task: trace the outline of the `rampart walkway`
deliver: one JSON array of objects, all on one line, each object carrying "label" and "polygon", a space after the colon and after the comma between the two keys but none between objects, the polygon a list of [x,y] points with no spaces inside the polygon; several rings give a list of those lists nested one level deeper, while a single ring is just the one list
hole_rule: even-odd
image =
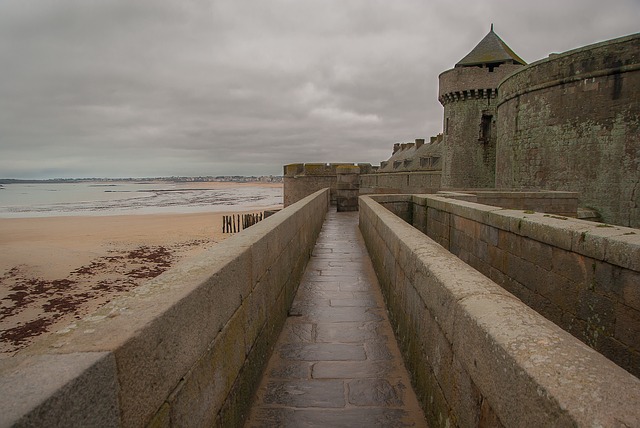
[{"label": "rampart walkway", "polygon": [[382,426],[386,427],[427,426],[412,388],[388,319],[376,277],[359,230],[357,213],[335,213],[335,208],[329,212],[300,285],[288,318],[267,367],[247,423],[247,427],[274,426],[320,426],[325,427]]}]

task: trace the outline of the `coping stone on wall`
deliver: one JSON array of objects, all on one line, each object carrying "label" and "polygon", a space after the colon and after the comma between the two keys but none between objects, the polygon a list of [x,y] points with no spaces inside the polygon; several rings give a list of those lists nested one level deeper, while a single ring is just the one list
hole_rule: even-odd
[{"label": "coping stone on wall", "polygon": [[90,353],[75,353],[60,355],[41,355],[21,358],[19,363],[9,367],[3,367],[10,362],[6,359],[1,370],[3,380],[0,385],[0,427],[19,426],[56,426],[63,420],[66,426],[92,426],[115,427],[120,425],[119,415],[117,371],[114,355],[108,352],[92,352]]},{"label": "coping stone on wall", "polygon": [[427,206],[507,231],[596,259],[605,261],[640,272],[640,230],[622,226],[615,226],[567,217],[522,210],[510,210],[477,203],[445,198],[437,196],[426,195]]},{"label": "coping stone on wall", "polygon": [[[479,387],[506,421],[508,426],[536,426],[554,420],[558,426],[614,426],[616,420],[631,427],[640,424],[640,412],[632,408],[640,402],[640,380],[629,374],[609,360],[576,339],[517,300],[494,295],[476,295],[459,302],[456,316],[454,350]],[[514,387],[519,400],[505,399],[504,391]],[[620,407],[628,404],[632,406],[621,421]],[[550,405],[549,399],[558,403],[555,407]],[[475,349],[473,353],[467,352],[470,348]]]}]

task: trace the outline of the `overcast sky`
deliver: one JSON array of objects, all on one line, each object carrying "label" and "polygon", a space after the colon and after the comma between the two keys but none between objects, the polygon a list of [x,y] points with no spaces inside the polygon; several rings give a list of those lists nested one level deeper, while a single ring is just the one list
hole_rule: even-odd
[{"label": "overcast sky", "polygon": [[295,162],[370,162],[376,164],[390,156],[393,143],[428,137],[441,132],[442,108],[437,100],[438,74],[451,68],[481,40],[494,22],[496,33],[528,63],[557,52],[640,31],[640,0],[538,0],[534,1],[340,0],[0,0],[0,178],[115,177],[282,174],[282,165]]}]

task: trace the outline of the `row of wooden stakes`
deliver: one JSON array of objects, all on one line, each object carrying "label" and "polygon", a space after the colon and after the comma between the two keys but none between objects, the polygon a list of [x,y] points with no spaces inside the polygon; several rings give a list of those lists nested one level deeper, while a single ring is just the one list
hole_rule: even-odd
[{"label": "row of wooden stakes", "polygon": [[241,231],[261,221],[264,217],[264,212],[258,213],[238,214],[228,215],[224,215],[222,222],[222,233],[236,233]]}]

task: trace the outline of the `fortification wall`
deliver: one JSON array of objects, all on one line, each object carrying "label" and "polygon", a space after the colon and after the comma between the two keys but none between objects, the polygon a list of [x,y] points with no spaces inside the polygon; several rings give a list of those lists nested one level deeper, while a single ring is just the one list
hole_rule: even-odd
[{"label": "fortification wall", "polygon": [[605,222],[640,228],[640,33],[552,56],[521,69],[504,80],[498,87],[496,169],[496,188],[539,188],[580,192],[582,205],[596,209]]},{"label": "fortification wall", "polygon": [[299,163],[285,165],[283,179],[284,206],[286,207],[321,189],[330,188],[330,193],[331,205],[336,205],[336,196],[337,168],[341,166],[352,166],[357,165],[362,173],[370,173],[372,169],[370,164],[362,163],[358,164],[350,163]]},{"label": "fortification wall", "polygon": [[241,425],[265,364],[274,345],[327,212],[329,192],[325,188],[217,245],[207,252],[172,269],[65,330],[49,336],[11,358],[0,360],[0,426],[19,426],[237,426]]},{"label": "fortification wall", "polygon": [[[442,154],[442,188],[479,188],[495,186],[495,148],[496,144],[495,129],[495,98],[479,98],[455,102],[445,105],[444,118],[444,125],[445,129]],[[483,116],[489,121],[489,129],[493,130],[493,135],[481,140],[481,132]]]},{"label": "fortification wall", "polygon": [[506,76],[523,66],[504,64],[493,69],[476,67],[459,67],[443,72],[439,77],[439,100],[444,106],[443,124],[444,136],[442,154],[442,188],[474,188],[495,187],[495,149],[496,145],[495,110],[498,83]]},{"label": "fortification wall", "polygon": [[510,209],[533,211],[544,213],[577,218],[578,214],[578,193],[574,192],[546,191],[531,191],[527,192],[521,191],[472,190],[468,191],[441,191],[437,193],[438,196],[498,207]]},{"label": "fortification wall", "polygon": [[640,230],[622,227],[605,227],[601,224],[553,215],[517,210],[509,210],[463,201],[455,201],[437,196],[398,195],[380,197],[380,202],[474,268],[512,293],[533,309],[635,375],[640,377],[640,300],[638,292],[640,281]]},{"label": "fortification wall", "polygon": [[[407,223],[372,199],[384,199],[390,206],[413,207],[412,196],[360,197],[360,226],[380,282],[402,350],[419,398],[431,426],[636,426],[640,424],[640,380],[619,367],[528,307],[518,299]],[[475,204],[427,196],[429,224],[443,233],[461,220],[450,220],[447,226],[437,227],[435,220],[439,215],[452,216],[446,208],[456,205],[461,212],[474,213],[485,220],[499,212],[480,208]],[[501,222],[510,230],[520,222],[522,231],[549,230],[527,219],[518,218],[515,214],[503,216]],[[479,228],[496,249],[500,242],[501,232],[487,226]],[[585,239],[580,248],[597,248],[603,237]],[[455,232],[445,245],[453,245],[458,239]],[[576,268],[576,264],[565,264],[565,272]],[[638,260],[638,247],[631,256]],[[623,245],[624,238],[613,239]],[[478,246],[486,240],[476,239]],[[415,220],[420,214],[410,214]]]},{"label": "fortification wall", "polygon": [[434,193],[440,190],[441,171],[421,171],[419,172],[382,173],[368,174],[360,174],[360,194],[391,193]]}]

